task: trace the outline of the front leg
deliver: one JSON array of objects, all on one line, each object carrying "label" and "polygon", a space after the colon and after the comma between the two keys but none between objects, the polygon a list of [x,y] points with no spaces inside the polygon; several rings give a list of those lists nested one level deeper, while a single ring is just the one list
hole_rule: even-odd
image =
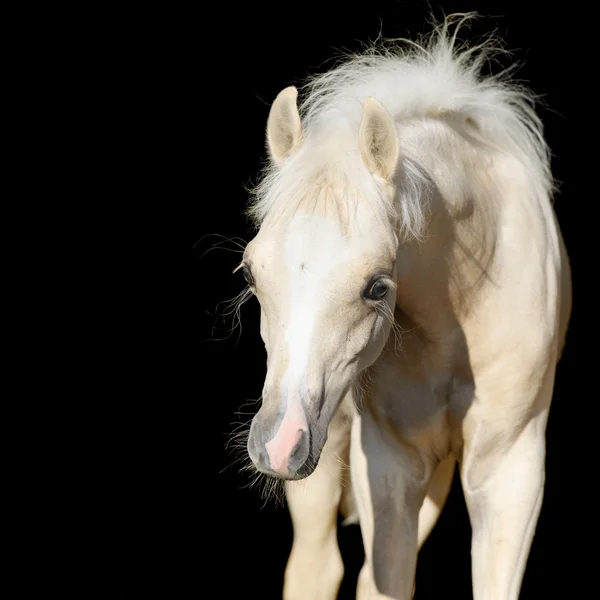
[{"label": "front leg", "polygon": [[360,577],[357,596],[358,600],[392,599],[397,600],[409,600],[412,596],[418,548],[418,516],[434,466],[415,449],[408,448],[390,437],[367,410],[353,420],[351,442],[351,474],[365,550],[366,563]]},{"label": "front leg", "polygon": [[[494,396],[491,392],[486,396],[488,406],[501,407],[503,420],[489,416],[471,428],[474,434],[465,438],[464,460],[461,475],[465,497],[473,531],[472,546],[473,600],[516,600],[519,596],[520,588],[543,499],[545,472],[545,431],[552,391],[553,373],[548,373],[545,383],[535,400],[533,414],[524,425],[516,417],[522,413],[516,411],[512,421],[508,418],[507,401],[508,394]],[[513,406],[532,406],[531,397],[517,396]]]},{"label": "front leg", "polygon": [[328,438],[315,471],[306,480],[285,482],[286,496],[293,526],[293,544],[285,571],[283,600],[335,600],[344,574],[344,568],[337,540],[337,519],[339,507],[347,477],[345,465],[348,461],[351,415],[351,401],[347,399],[333,418],[329,428]]}]

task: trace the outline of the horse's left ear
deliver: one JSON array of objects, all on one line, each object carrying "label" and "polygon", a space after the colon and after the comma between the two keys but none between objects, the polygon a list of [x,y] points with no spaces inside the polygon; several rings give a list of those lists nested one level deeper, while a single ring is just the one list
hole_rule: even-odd
[{"label": "horse's left ear", "polygon": [[302,135],[302,127],[297,105],[297,89],[291,85],[280,92],[273,103],[269,114],[267,126],[267,144],[272,159],[278,166],[295,150]]},{"label": "horse's left ear", "polygon": [[399,145],[398,138],[394,124],[389,114],[381,104],[373,98],[367,97],[363,104],[363,115],[359,133],[359,146],[361,155],[367,167],[371,172],[389,182],[393,179],[399,157]]}]

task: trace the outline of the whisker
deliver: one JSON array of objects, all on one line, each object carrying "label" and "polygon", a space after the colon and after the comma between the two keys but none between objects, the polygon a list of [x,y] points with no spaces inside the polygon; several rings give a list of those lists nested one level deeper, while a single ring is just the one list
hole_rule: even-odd
[{"label": "whisker", "polygon": [[402,347],[402,341],[404,332],[398,322],[396,321],[395,316],[390,306],[386,304],[382,304],[378,309],[380,315],[388,320],[391,326],[391,333],[394,337],[394,352],[398,357]]},{"label": "whisker", "polygon": [[[219,237],[223,238],[223,241],[217,243],[222,244],[227,242],[231,242],[237,246],[243,251],[248,243],[242,238],[238,236],[230,237],[216,233],[211,234],[207,234],[201,237],[193,246],[194,249],[202,240],[208,237],[214,236],[215,237]],[[242,240],[240,242],[236,240]]]},{"label": "whisker", "polygon": [[[239,341],[242,332],[241,313],[241,306],[253,296],[252,290],[247,286],[244,290],[229,300],[219,302],[215,308],[215,312],[221,304],[226,304],[222,313],[215,318],[215,322],[211,330],[211,338],[204,341],[223,341],[231,338],[236,329],[239,329],[236,345]],[[224,319],[232,315],[232,324],[226,336],[219,338],[214,337],[218,319],[226,320]]]}]

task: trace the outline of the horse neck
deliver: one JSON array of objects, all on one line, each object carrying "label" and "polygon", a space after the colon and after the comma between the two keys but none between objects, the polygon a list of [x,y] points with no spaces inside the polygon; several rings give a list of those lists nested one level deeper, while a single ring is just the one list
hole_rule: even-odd
[{"label": "horse neck", "polygon": [[425,180],[423,193],[428,205],[427,225],[422,239],[400,244],[397,259],[398,285],[397,310],[408,326],[415,325],[430,339],[441,339],[459,327],[464,314],[471,308],[486,279],[486,273],[495,253],[497,216],[496,186],[491,175],[490,159],[442,121],[432,119],[431,122],[407,125],[401,132],[404,154],[419,166]]}]

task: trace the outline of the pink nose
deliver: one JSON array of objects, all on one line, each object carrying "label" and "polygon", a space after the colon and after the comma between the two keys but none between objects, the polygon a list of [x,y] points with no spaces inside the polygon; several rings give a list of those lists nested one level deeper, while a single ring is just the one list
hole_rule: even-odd
[{"label": "pink nose", "polygon": [[302,464],[307,456],[295,457],[295,454],[308,454],[307,433],[307,428],[305,420],[290,418],[285,416],[276,434],[265,446],[269,459],[271,469],[279,473],[284,474],[289,471],[291,457],[301,459]]}]

